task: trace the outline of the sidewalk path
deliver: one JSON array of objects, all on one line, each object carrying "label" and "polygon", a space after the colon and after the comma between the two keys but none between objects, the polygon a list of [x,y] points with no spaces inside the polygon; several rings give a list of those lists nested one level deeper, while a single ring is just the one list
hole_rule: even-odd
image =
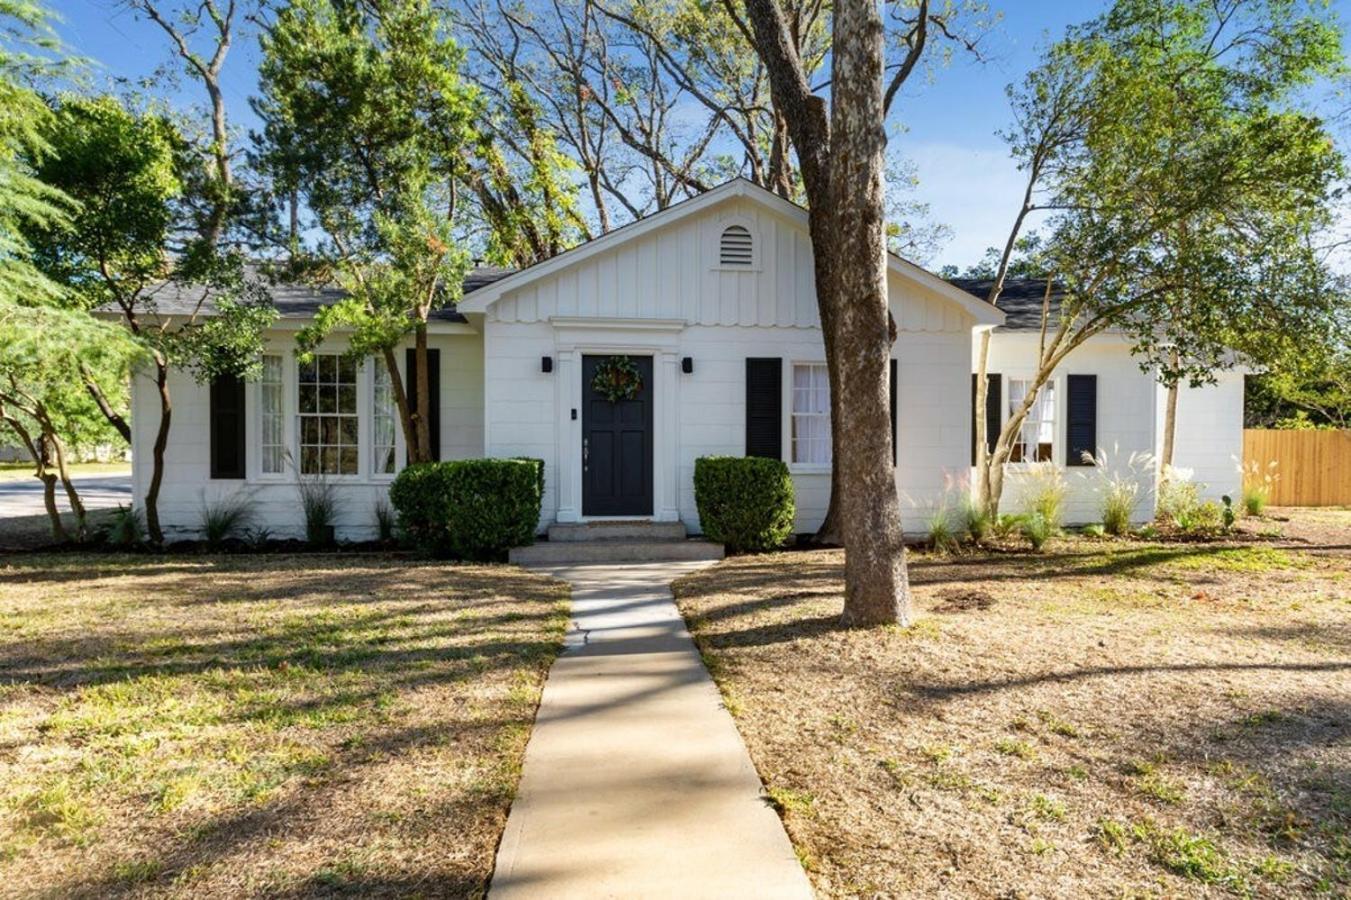
[{"label": "sidewalk path", "polygon": [[573,620],[569,648],[552,667],[525,757],[522,781],[508,820],[490,889],[491,900],[526,898],[674,897],[811,898],[810,886],[777,815],[767,803],[747,751],[677,611],[668,587],[671,580],[708,563],[666,563],[540,569],[573,584]]}]

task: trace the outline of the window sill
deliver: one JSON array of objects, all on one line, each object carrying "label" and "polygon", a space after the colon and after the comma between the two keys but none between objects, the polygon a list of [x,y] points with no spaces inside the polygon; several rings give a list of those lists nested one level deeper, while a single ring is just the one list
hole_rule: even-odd
[{"label": "window sill", "polygon": [[789,468],[790,474],[825,474],[829,475],[832,471],[832,465],[828,464],[790,463]]}]

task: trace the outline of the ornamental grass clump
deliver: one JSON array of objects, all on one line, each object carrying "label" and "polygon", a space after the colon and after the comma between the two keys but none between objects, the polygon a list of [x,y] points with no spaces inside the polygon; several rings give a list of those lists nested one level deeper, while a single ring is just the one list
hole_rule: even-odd
[{"label": "ornamental grass clump", "polygon": [[1030,464],[1022,474],[1021,480],[1024,486],[1024,516],[1040,515],[1051,534],[1058,533],[1063,522],[1064,504],[1068,489],[1061,469],[1051,461]]},{"label": "ornamental grass clump", "polygon": [[305,522],[305,538],[307,543],[314,547],[329,547],[335,543],[335,525],[338,512],[338,501],[334,485],[322,475],[298,477],[297,488]]},{"label": "ornamental grass clump", "polygon": [[1275,485],[1278,480],[1277,461],[1273,460],[1263,467],[1255,460],[1250,460],[1239,464],[1238,469],[1242,479],[1242,507],[1245,514],[1252,517],[1259,517],[1265,512]]},{"label": "ornamental grass clump", "polygon": [[1096,456],[1084,453],[1084,461],[1094,466],[1094,490],[1099,498],[1103,530],[1107,535],[1120,536],[1129,533],[1131,521],[1145,495],[1146,485],[1154,466],[1154,459],[1151,454],[1140,452],[1131,453],[1122,464],[1113,461],[1119,456],[1118,446],[1114,445],[1112,455],[1101,449]]},{"label": "ornamental grass clump", "polygon": [[201,516],[201,531],[205,542],[211,549],[218,549],[230,539],[242,539],[253,516],[253,504],[251,498],[240,491],[211,501],[204,498]]}]

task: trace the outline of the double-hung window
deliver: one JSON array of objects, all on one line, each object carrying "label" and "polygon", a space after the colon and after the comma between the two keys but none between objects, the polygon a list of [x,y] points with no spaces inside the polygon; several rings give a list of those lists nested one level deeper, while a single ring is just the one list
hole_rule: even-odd
[{"label": "double-hung window", "polygon": [[310,361],[299,364],[298,381],[298,402],[300,433],[300,474],[346,475],[359,473],[358,446],[357,364],[353,358],[332,354],[315,354]]},{"label": "double-hung window", "polygon": [[[1057,413],[1057,401],[1054,381],[1048,381],[1037,393],[1011,450],[1009,462],[1035,462],[1052,461],[1055,441]],[[1011,417],[1020,410],[1030,391],[1032,382],[1024,379],[1010,379],[1008,389],[1008,412]]]},{"label": "double-hung window", "polygon": [[791,420],[792,438],[792,462],[799,464],[829,466],[832,460],[829,383],[827,366],[823,364],[793,364]]},{"label": "double-hung window", "polygon": [[396,442],[397,412],[389,370],[385,363],[379,358],[372,360],[373,374],[372,415],[373,432],[372,445],[372,471],[376,474],[393,474],[396,470]]},{"label": "double-hung window", "polygon": [[286,461],[286,451],[283,376],[283,356],[275,354],[267,354],[262,357],[262,371],[259,389],[260,421],[260,467],[263,474],[283,474]]}]

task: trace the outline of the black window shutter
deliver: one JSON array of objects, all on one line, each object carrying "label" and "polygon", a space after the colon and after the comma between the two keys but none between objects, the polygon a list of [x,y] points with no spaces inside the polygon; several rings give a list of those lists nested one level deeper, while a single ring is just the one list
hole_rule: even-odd
[{"label": "black window shutter", "polygon": [[245,479],[246,418],[243,380],[233,375],[221,375],[212,380],[209,390],[210,479]]},{"label": "black window shutter", "polygon": [[892,457],[893,467],[897,462],[897,363],[896,359],[891,359],[889,369],[889,394]]},{"label": "black window shutter", "polygon": [[745,404],[746,411],[745,455],[782,459],[782,360],[778,358],[746,358]]},{"label": "black window shutter", "polygon": [[[1002,375],[997,373],[987,373],[988,391],[986,401],[987,452],[994,452],[1002,422],[1001,410],[1002,396]],[[971,379],[971,464],[976,465],[976,449],[975,406],[977,390],[977,374],[973,373]]]},{"label": "black window shutter", "polygon": [[1095,457],[1097,450],[1096,419],[1097,403],[1097,375],[1067,375],[1067,438],[1066,465],[1071,466],[1093,465],[1094,463],[1085,459],[1084,454]]},{"label": "black window shutter", "polygon": [[[427,355],[429,374],[429,422],[432,460],[440,460],[440,364],[439,349],[427,348]],[[405,390],[410,410],[416,410],[418,402],[417,385],[417,361],[415,348],[407,348],[405,364]]]}]

